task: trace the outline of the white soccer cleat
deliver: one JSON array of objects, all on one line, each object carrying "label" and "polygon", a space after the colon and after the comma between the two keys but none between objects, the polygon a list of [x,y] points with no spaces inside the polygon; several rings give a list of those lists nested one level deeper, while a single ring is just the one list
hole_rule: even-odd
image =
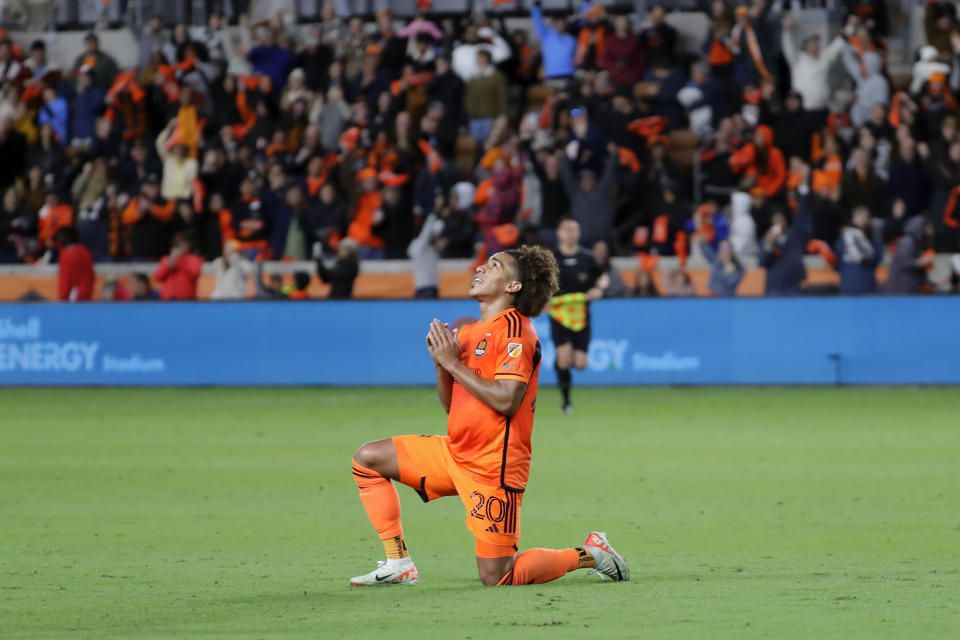
[{"label": "white soccer cleat", "polygon": [[583,546],[594,558],[595,564],[593,571],[604,579],[609,579],[615,581],[630,581],[630,570],[626,561],[610,544],[604,532],[591,532],[587,537]]},{"label": "white soccer cleat", "polygon": [[389,559],[385,561],[378,561],[378,568],[370,573],[352,578],[350,582],[351,586],[370,586],[403,584],[404,585],[415,585],[418,581],[418,571],[410,557],[396,559]]}]

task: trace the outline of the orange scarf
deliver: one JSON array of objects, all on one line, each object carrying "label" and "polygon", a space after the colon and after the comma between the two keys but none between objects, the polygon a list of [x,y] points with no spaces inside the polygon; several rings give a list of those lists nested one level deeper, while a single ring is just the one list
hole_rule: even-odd
[{"label": "orange scarf", "polygon": [[577,66],[582,65],[589,50],[591,30],[595,31],[596,37],[595,45],[596,47],[596,54],[595,59],[598,63],[603,59],[605,44],[605,28],[602,24],[593,28],[586,26],[581,29],[579,33],[575,57],[575,62]]},{"label": "orange scarf", "polygon": [[765,82],[772,82],[772,77],[770,73],[767,69],[763,61],[757,37],[751,23],[747,21],[744,25],[744,32],[746,37],[747,47],[759,73]]}]

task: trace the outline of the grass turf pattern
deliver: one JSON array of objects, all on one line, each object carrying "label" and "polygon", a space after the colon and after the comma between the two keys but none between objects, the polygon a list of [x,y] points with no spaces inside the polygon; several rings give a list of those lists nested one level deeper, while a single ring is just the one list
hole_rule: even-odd
[{"label": "grass turf pattern", "polygon": [[407,541],[422,578],[415,587],[350,589],[349,577],[372,570],[383,549],[363,513],[350,472],[350,455],[361,442],[397,434],[444,432],[444,418],[433,389],[46,389],[0,389],[0,637],[329,638],[946,638],[960,635],[960,424],[956,389],[575,389],[576,415],[560,416],[558,393],[542,389],[535,424],[532,475],[523,507],[521,548],[577,546],[591,529],[603,529],[632,565],[633,583],[602,583],[582,570],[551,584],[514,588],[481,587],[460,501],[452,497],[424,505],[410,488],[400,487]]}]

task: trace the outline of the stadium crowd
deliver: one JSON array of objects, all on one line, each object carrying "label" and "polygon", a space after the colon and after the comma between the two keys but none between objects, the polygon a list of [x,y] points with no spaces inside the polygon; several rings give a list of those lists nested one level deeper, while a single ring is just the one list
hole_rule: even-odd
[{"label": "stadium crowd", "polygon": [[[158,262],[152,279],[137,277],[128,292],[114,283],[105,296],[156,298],[193,298],[203,261],[216,261],[218,299],[243,298],[252,274],[262,297],[304,297],[311,275],[300,274],[292,291],[262,279],[254,266],[263,259],[319,260],[319,276],[333,285],[333,297],[349,297],[359,260],[412,259],[418,296],[436,296],[438,258],[476,258],[519,243],[554,243],[558,221],[571,216],[581,224],[581,240],[610,272],[610,255],[639,255],[641,265],[633,292],[621,284],[610,295],[691,295],[690,279],[682,267],[670,273],[660,291],[650,275],[659,257],[702,254],[712,266],[709,289],[716,295],[734,295],[748,259],[766,267],[767,293],[798,294],[805,278],[804,255],[819,254],[840,273],[842,293],[876,292],[875,267],[890,252],[887,292],[929,291],[934,253],[960,249],[960,108],[960,22],[954,1],[927,4],[926,38],[908,78],[892,78],[887,69],[885,4],[882,0],[850,0],[839,35],[824,43],[763,0],[743,4],[703,0],[710,28],[700,54],[683,51],[661,5],[643,15],[613,15],[586,1],[575,15],[546,14],[532,2],[529,29],[512,29],[494,12],[432,20],[426,11],[404,25],[385,9],[370,20],[340,17],[326,4],[319,24],[299,25],[285,13],[255,24],[244,14],[234,29],[222,13],[212,13],[206,26],[166,25],[161,15],[135,26],[138,66],[122,69],[91,32],[71,65],[57,69],[41,39],[24,51],[6,36],[0,42],[0,263],[61,262],[61,296],[84,299],[92,296],[92,262]],[[951,288],[957,292],[960,260],[954,260]]]}]

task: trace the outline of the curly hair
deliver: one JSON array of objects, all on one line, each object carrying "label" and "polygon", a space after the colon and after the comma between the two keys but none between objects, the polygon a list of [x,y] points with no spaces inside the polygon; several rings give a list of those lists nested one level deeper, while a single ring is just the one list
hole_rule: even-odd
[{"label": "curly hair", "polygon": [[514,307],[522,314],[529,317],[536,317],[543,312],[550,300],[559,289],[558,273],[559,269],[553,253],[547,248],[540,246],[525,245],[505,252],[513,258],[518,280],[523,286],[514,299]]}]

